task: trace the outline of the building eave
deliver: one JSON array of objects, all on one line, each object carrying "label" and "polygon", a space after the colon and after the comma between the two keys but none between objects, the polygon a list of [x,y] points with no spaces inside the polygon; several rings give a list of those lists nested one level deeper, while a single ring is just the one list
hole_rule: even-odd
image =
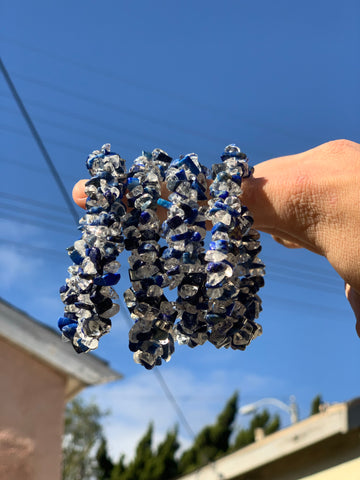
[{"label": "building eave", "polygon": [[0,336],[7,341],[29,353],[29,354],[63,374],[67,377],[67,397],[73,396],[83,388],[92,385],[98,385],[114,381],[122,378],[122,375],[109,367],[107,362],[92,354],[85,354],[79,355],[75,352],[70,344],[62,341],[61,335],[51,328],[37,321],[24,312],[20,310],[1,299],[0,300]]},{"label": "building eave", "polygon": [[220,475],[223,480],[233,480],[245,478],[252,472],[282,459],[288,457],[308,448],[325,443],[330,439],[340,435],[346,435],[352,430],[360,428],[360,397],[348,402],[331,405],[323,412],[312,416],[289,427],[279,431],[220,459],[192,473],[181,477],[181,480],[218,480]]}]

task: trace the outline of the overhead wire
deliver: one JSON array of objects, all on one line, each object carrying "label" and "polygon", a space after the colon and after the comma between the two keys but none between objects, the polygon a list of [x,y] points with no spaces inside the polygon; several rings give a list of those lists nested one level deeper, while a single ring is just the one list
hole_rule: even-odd
[{"label": "overhead wire", "polygon": [[[22,162],[13,158],[5,157],[0,157],[0,163],[4,163],[8,166],[9,165],[14,165],[21,168],[28,170],[29,170],[33,173],[40,174],[44,174],[48,175],[48,169],[44,167],[39,167],[28,163]],[[62,174],[62,177],[65,178],[72,179],[73,181],[73,176],[70,175],[65,173],[66,174]]]},{"label": "overhead wire", "polygon": [[[48,120],[47,118],[36,115],[32,117],[37,120],[36,121],[61,130],[63,131],[70,132],[90,137],[95,137],[88,129],[87,130],[72,126],[69,126],[69,124],[65,124],[54,120]],[[132,149],[138,148],[138,146],[134,143],[129,142],[126,140],[121,139],[121,146]],[[6,107],[0,105],[0,110],[7,111],[5,110],[11,111]]]},{"label": "overhead wire", "polygon": [[[144,143],[148,142],[160,144],[160,141],[155,141],[152,135],[148,135],[142,131],[136,131],[128,129],[122,122],[121,126],[116,126],[111,123],[100,122],[97,117],[92,117],[79,114],[78,112],[56,107],[42,102],[32,100],[25,98],[27,104],[52,113],[56,113],[69,118],[76,119],[87,124],[91,124],[97,127],[104,128],[107,132],[112,131],[121,136],[120,144],[123,144],[122,137],[124,134],[137,137],[137,143],[135,148],[138,149],[139,141],[145,140]],[[181,152],[182,150],[182,146],[171,141],[166,143],[176,151]],[[47,119],[45,123],[56,126],[56,123],[52,121],[49,123]],[[1,106],[0,108],[9,111],[11,110],[6,106]],[[5,92],[0,91],[0,96],[6,96]],[[40,117],[36,116],[33,118],[42,120]],[[134,144],[130,146],[133,148]]]},{"label": "overhead wire", "polygon": [[146,115],[133,109],[127,108],[115,102],[109,102],[91,97],[80,92],[76,92],[49,82],[18,73],[13,73],[13,76],[29,83],[35,84],[80,100],[109,109],[114,110],[119,114],[121,112],[126,115],[147,121],[153,125],[155,124],[163,127],[164,128],[175,130],[184,134],[203,138],[208,141],[215,142],[221,142],[226,144],[227,139],[219,138],[212,134],[187,128],[175,122],[164,120],[158,117],[150,115]]},{"label": "overhead wire", "polygon": [[58,172],[33,122],[24,105],[6,68],[1,58],[0,59],[0,68],[8,86],[20,110],[22,115],[28,126],[40,150],[63,197],[76,224],[78,223],[78,215],[71,199],[68,194],[66,189]]},{"label": "overhead wire", "polygon": [[39,255],[39,256],[48,255],[58,259],[63,256],[63,259],[65,255],[57,250],[42,246],[35,245],[8,239],[0,238],[0,243],[9,245],[14,246],[18,249],[27,250]]},{"label": "overhead wire", "polygon": [[[28,216],[33,216],[38,219],[39,212],[38,212],[32,208],[25,207],[7,203],[0,200],[0,214],[6,212],[5,208],[6,209],[10,209],[8,210],[12,213],[16,213],[25,214]],[[41,218],[51,223],[55,222],[57,224],[61,224],[67,225],[67,221],[62,217],[55,212],[52,214],[46,214],[42,212],[41,214]]]},{"label": "overhead wire", "polygon": [[[173,101],[175,99],[193,108],[200,109],[210,112],[222,115],[231,116],[243,121],[244,117],[231,109],[203,103],[199,102],[198,98],[190,98],[184,95],[180,95],[178,91],[171,91],[163,87],[159,88],[138,81],[138,76],[135,78],[126,78],[123,73],[119,75],[107,68],[106,70],[100,69],[96,69],[91,65],[83,61],[74,60],[66,56],[51,52],[33,45],[21,43],[18,39],[7,37],[0,33],[0,37],[5,41],[27,50],[32,51],[51,58],[52,61],[57,60],[83,70],[89,72],[93,75],[103,76],[107,79],[111,78],[129,87],[145,91],[151,92],[162,97],[166,97]],[[299,138],[299,135],[279,127],[269,122],[261,122],[257,119],[255,120],[246,115],[246,123],[269,131],[273,131],[289,138]],[[307,141],[312,142],[317,139],[307,137]]]},{"label": "overhead wire", "polygon": [[51,230],[59,232],[65,234],[74,233],[74,230],[66,226],[60,225],[53,225],[45,222],[41,222],[40,220],[31,219],[27,216],[15,216],[12,210],[10,214],[3,211],[0,211],[0,218],[8,220],[19,223],[32,225],[46,230]]},{"label": "overhead wire", "polygon": [[[73,151],[76,151],[83,154],[83,156],[86,150],[84,145],[84,148],[80,148],[82,147],[77,144],[74,144],[67,142],[57,140],[51,137],[50,137],[45,136],[44,139],[48,143],[69,149]],[[24,136],[28,136],[27,132],[24,130],[8,125],[0,124],[0,130],[2,130],[10,132],[19,135]]]},{"label": "overhead wire", "polygon": [[0,191],[0,198],[7,200],[23,203],[27,205],[33,205],[33,206],[47,210],[51,210],[57,217],[62,216],[67,217],[67,215],[59,210],[59,206],[54,203],[54,204],[47,202],[40,201],[33,198],[26,197],[8,192]]}]

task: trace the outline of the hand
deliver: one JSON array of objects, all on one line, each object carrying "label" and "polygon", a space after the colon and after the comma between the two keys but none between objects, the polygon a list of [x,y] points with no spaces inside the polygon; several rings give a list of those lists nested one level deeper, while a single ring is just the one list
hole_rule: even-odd
[{"label": "hand", "polygon": [[360,225],[360,145],[346,140],[336,140],[322,145],[300,154],[277,158],[256,165],[254,176],[244,182],[244,193],[241,199],[253,214],[256,228],[272,235],[275,240],[290,248],[303,247],[325,257],[344,280],[346,295],[357,319],[357,332],[360,337],[360,249],[359,245]]},{"label": "hand", "polygon": [[[275,240],[287,247],[294,248],[303,247],[325,257],[344,280],[346,287],[346,295],[354,311],[357,321],[357,332],[360,337],[360,250],[358,241],[360,232],[360,145],[346,140],[336,140],[322,145],[300,154],[277,158],[256,165],[253,178],[244,180],[242,200],[252,213],[255,221],[254,227],[272,235]],[[74,201],[85,209],[86,196],[84,190],[85,179],[75,185],[73,192]],[[159,212],[162,218],[165,212]]]}]

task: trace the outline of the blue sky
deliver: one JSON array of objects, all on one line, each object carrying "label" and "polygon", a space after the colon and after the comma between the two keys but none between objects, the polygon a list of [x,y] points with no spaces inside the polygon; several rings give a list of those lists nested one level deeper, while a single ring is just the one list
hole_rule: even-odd
[{"label": "blue sky", "polygon": [[[270,158],[300,152],[330,140],[345,138],[359,142],[360,78],[360,5],[357,0],[329,1],[211,1],[86,1],[2,0],[1,56],[70,194],[74,183],[87,175],[85,162],[87,154],[107,141],[130,163],[143,149],[164,148],[172,156],[195,151],[207,167],[217,161],[225,145],[236,142],[248,155],[253,165]],[[195,432],[213,419],[234,391],[239,390],[242,406],[267,396],[286,401],[295,394],[302,418],[307,416],[312,398],[319,392],[327,402],[344,401],[359,395],[360,342],[356,336],[353,315],[343,295],[343,283],[324,259],[305,251],[289,251],[276,244],[264,233],[262,258],[267,266],[266,285],[262,293],[264,311],[259,318],[265,333],[244,352],[218,351],[210,344],[193,350],[179,346],[172,359],[160,371]],[[64,281],[70,264],[65,250],[79,236],[73,219],[2,77],[0,87],[1,184],[0,189],[0,295],[7,301],[54,328],[62,309],[57,290]],[[103,338],[97,353],[125,376],[121,382],[87,390],[86,397],[93,397],[113,414],[104,422],[113,457],[130,452],[151,419],[158,439],[178,421],[176,413],[161,389],[154,374],[134,364],[127,346],[127,312],[123,305],[110,334]],[[122,279],[116,289],[120,293],[128,288],[126,258],[122,256]],[[180,435],[185,445],[190,440],[186,431],[180,424]]]}]

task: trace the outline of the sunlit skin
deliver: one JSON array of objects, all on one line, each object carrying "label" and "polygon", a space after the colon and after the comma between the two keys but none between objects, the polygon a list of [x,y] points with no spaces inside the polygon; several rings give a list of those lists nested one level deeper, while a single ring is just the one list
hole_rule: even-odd
[{"label": "sunlit skin", "polygon": [[[276,241],[289,248],[305,248],[325,257],[345,282],[345,294],[357,318],[356,329],[360,338],[360,249],[359,245],[360,215],[360,144],[346,140],[335,140],[299,154],[272,159],[256,165],[253,177],[243,181],[243,193],[241,199],[253,214],[255,228],[272,235]],[[73,199],[80,207],[85,208],[86,197],[84,187],[87,180],[80,180],[73,188]],[[157,213],[162,220],[166,219],[166,210],[160,206]],[[164,184],[162,188],[162,198],[167,198],[168,192]]]}]

